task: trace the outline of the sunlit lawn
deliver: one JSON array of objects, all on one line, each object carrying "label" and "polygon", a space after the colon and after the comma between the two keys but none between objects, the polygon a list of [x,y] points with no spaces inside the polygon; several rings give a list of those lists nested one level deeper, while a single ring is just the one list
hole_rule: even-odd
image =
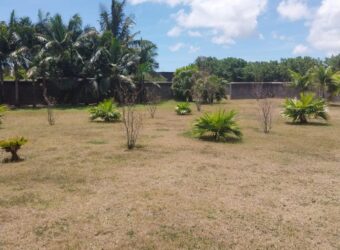
[{"label": "sunlit lawn", "polygon": [[[48,126],[46,110],[17,110],[8,113],[0,130],[0,139],[18,135],[27,137],[29,141],[18,153],[26,160],[15,164],[0,164],[0,249],[230,249],[340,249],[340,107],[330,107],[330,113],[332,118],[328,126],[317,124],[302,126],[288,124],[280,115],[282,100],[277,100],[273,130],[270,135],[264,135],[259,128],[256,100],[244,100],[203,107],[204,110],[235,109],[239,112],[238,120],[245,136],[241,143],[217,143],[202,141],[188,136],[192,123],[200,113],[196,112],[190,116],[177,116],[174,111],[175,102],[166,102],[160,106],[155,119],[149,119],[146,113],[138,148],[133,151],[126,151],[122,123],[107,124],[89,121],[86,108],[60,109],[56,111],[56,126]],[[1,159],[8,156],[5,152],[1,152]],[[140,113],[145,109],[139,105]]]}]

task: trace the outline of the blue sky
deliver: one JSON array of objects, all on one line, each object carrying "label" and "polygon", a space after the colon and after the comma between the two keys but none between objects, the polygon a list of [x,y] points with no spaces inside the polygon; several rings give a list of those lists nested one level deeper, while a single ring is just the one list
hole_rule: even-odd
[{"label": "blue sky", "polygon": [[[214,56],[218,58],[231,57],[238,57],[253,61],[279,59],[285,57],[302,56],[307,55],[321,58],[340,52],[340,24],[340,0],[130,0],[126,12],[134,15],[137,25],[135,29],[140,31],[143,38],[153,41],[158,46],[160,70],[165,71],[170,71],[193,62],[197,56]],[[111,0],[0,0],[0,20],[8,20],[10,12],[13,8],[19,16],[29,16],[36,20],[38,9],[52,13],[61,13],[66,20],[77,12],[82,16],[84,23],[98,27],[99,11],[100,4],[109,6]]]}]

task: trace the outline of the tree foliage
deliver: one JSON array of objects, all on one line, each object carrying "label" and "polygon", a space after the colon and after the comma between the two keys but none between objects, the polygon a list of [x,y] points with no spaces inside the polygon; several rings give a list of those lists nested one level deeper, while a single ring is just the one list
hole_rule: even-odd
[{"label": "tree foliage", "polygon": [[242,59],[230,57],[229,58],[219,59],[212,57],[198,57],[194,64],[198,66],[201,69],[230,82],[241,82],[245,81],[254,82],[265,82],[278,81],[285,82],[290,81],[290,75],[289,70],[292,70],[300,74],[305,75],[310,68],[323,64],[320,60],[309,57],[301,57],[282,59],[278,61],[274,61],[263,62],[259,61],[253,62],[248,62]]},{"label": "tree foliage", "polygon": [[331,101],[333,99],[332,98],[340,93],[340,71],[335,72],[331,66],[326,67],[324,66],[318,66],[320,67],[315,66],[315,67],[311,69],[311,77],[315,83],[319,86],[322,97],[325,98],[326,96],[326,92],[328,93],[328,97]]},{"label": "tree foliage", "polygon": [[[137,88],[142,88],[142,81],[140,76],[146,73],[151,73],[158,68],[157,58],[157,46],[150,41],[136,38],[137,34],[132,32],[135,23],[132,17],[125,14],[126,1],[112,0],[109,10],[102,6],[100,16],[101,33],[93,27],[83,25],[82,19],[77,13],[68,20],[64,20],[60,14],[53,15],[39,11],[38,20],[35,24],[27,17],[17,18],[13,11],[8,22],[0,21],[0,80],[2,85],[5,75],[12,71],[17,84],[21,76],[20,72],[24,71],[24,76],[34,80],[43,79],[44,90],[48,88],[47,82],[53,81],[60,90],[65,93],[64,97],[90,91],[99,98],[118,96],[116,92],[122,85],[127,84]],[[83,81],[80,85],[78,79],[94,79],[89,81]],[[47,96],[43,96],[48,104]],[[20,99],[17,93],[16,100]]]},{"label": "tree foliage", "polygon": [[172,86],[172,88],[175,98],[182,100],[190,100],[191,102],[191,95],[190,91],[193,86],[195,82],[195,76],[198,72],[199,68],[195,65],[191,65],[177,69],[174,75]]}]

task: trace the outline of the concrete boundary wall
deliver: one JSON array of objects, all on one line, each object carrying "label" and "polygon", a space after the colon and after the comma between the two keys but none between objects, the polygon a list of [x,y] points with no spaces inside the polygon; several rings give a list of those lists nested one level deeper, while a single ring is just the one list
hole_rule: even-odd
[{"label": "concrete boundary wall", "polygon": [[[289,87],[289,83],[283,82],[266,82],[262,83],[244,82],[230,82],[227,92],[231,99],[253,99],[257,96],[256,92],[260,89],[267,96],[274,98],[279,98],[294,97],[298,96],[298,90]],[[85,79],[72,82],[75,86],[72,91],[63,91],[57,88],[55,84],[51,83],[48,83],[48,95],[56,98],[59,100],[67,100],[67,102],[60,101],[60,103],[69,104],[86,104],[95,103],[99,100],[93,94],[83,90],[82,86],[88,83],[88,80]],[[33,84],[32,81],[25,81],[19,81],[19,101],[20,105],[45,104],[42,94],[42,87],[40,83]],[[173,99],[173,95],[171,87],[172,83],[168,81],[164,82],[159,82],[156,84],[147,82],[145,85],[146,90],[151,90],[159,96],[163,100]],[[15,105],[15,86],[14,81],[5,81],[4,86],[0,86],[0,97],[3,90],[4,94],[4,99],[0,102],[10,105]]]},{"label": "concrete boundary wall", "polygon": [[261,93],[263,97],[282,98],[293,97],[298,96],[298,91],[295,89],[290,87],[288,82],[231,82],[229,85],[229,94],[231,99],[252,99],[256,98]]}]

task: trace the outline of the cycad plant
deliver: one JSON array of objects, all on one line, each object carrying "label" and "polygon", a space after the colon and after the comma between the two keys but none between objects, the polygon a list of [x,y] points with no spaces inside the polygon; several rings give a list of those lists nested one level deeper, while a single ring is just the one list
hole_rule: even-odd
[{"label": "cycad plant", "polygon": [[1,140],[0,143],[0,148],[1,148],[7,152],[10,152],[12,156],[11,159],[8,160],[11,162],[16,162],[21,160],[22,159],[18,156],[17,152],[23,145],[27,143],[27,139],[26,139],[23,137],[14,137],[16,138],[12,138],[5,140]]},{"label": "cycad plant", "polygon": [[90,119],[93,121],[99,119],[105,122],[113,122],[117,121],[121,118],[121,114],[118,109],[117,107],[111,99],[107,99],[109,100],[105,100],[97,105],[97,106],[90,109]]},{"label": "cycad plant", "polygon": [[328,120],[329,118],[327,107],[325,100],[320,98],[316,98],[314,93],[300,93],[300,99],[295,98],[293,99],[286,99],[284,106],[284,111],[282,112],[283,116],[289,118],[293,119],[293,122],[297,122],[303,124],[307,124],[309,119],[320,119]]},{"label": "cycad plant", "polygon": [[177,104],[176,108],[175,109],[175,110],[178,115],[187,115],[191,114],[191,111],[190,104],[186,102],[187,103],[181,103]]},{"label": "cycad plant", "polygon": [[231,138],[241,139],[243,135],[240,128],[237,123],[235,119],[237,113],[232,110],[227,113],[224,109],[214,113],[207,113],[202,116],[195,121],[193,132],[200,137],[206,136],[211,137],[216,141],[225,140]]}]

